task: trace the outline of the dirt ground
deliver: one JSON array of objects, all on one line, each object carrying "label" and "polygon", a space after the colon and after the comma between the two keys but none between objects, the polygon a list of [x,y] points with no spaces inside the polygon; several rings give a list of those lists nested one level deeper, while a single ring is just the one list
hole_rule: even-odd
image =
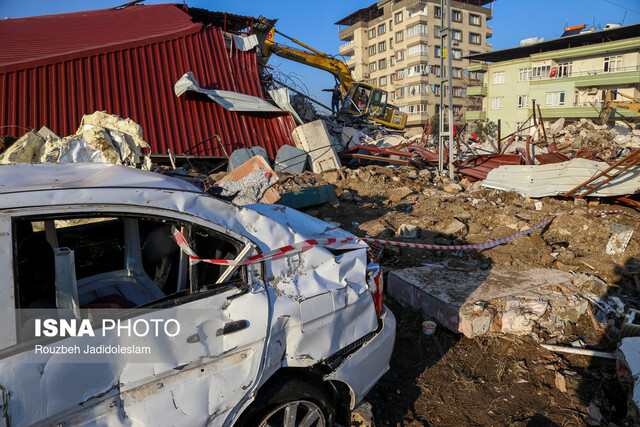
[{"label": "dirt ground", "polygon": [[[529,228],[555,214],[573,210],[574,215],[560,215],[546,227],[489,250],[475,251],[435,251],[385,247],[381,264],[387,270],[460,260],[498,268],[544,267],[591,274],[603,279],[608,286],[595,292],[602,296],[618,296],[629,306],[638,308],[638,292],[632,277],[640,272],[640,241],[635,233],[624,254],[606,255],[605,249],[611,235],[610,224],[639,225],[638,218],[619,214],[603,215],[589,214],[587,210],[621,209],[603,201],[563,200],[555,198],[527,199],[516,194],[481,188],[478,184],[461,181],[462,191],[446,179],[441,180],[435,172],[419,171],[406,167],[365,166],[317,175],[307,172],[299,176],[280,177],[281,189],[293,190],[313,185],[334,184],[340,202],[305,209],[307,213],[324,220],[340,223],[343,228],[357,235],[399,241],[446,244],[480,243],[505,237]],[[371,404],[376,425],[463,425],[570,426],[587,425],[591,419],[592,425],[632,425],[627,417],[627,393],[617,381],[615,361],[548,352],[532,337],[514,337],[499,334],[470,340],[439,327],[436,336],[442,349],[441,355],[433,338],[422,334],[421,324],[429,315],[401,306],[387,295],[386,302],[398,319],[397,336],[390,370],[365,399]],[[577,339],[604,351],[615,351],[615,334],[598,332],[586,314],[572,328],[572,334],[561,339],[548,335],[539,335],[546,343],[568,344]],[[421,228],[417,239],[405,239],[395,236],[400,224],[412,224]]]}]

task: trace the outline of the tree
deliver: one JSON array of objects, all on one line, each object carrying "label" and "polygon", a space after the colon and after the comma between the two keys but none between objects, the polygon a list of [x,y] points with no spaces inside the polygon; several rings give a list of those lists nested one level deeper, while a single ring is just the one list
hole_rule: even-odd
[{"label": "tree", "polygon": [[476,120],[474,123],[476,127],[476,131],[478,134],[479,139],[485,139],[490,136],[496,138],[497,136],[497,124],[494,122],[486,119],[484,120]]}]

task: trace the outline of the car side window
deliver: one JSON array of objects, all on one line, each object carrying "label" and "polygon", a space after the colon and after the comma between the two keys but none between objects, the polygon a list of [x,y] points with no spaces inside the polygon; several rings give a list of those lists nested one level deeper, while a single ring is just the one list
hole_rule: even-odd
[{"label": "car side window", "polygon": [[[78,318],[87,316],[91,309],[128,308],[152,305],[231,282],[244,280],[243,269],[200,262],[192,265],[188,257],[172,238],[172,228],[181,231],[200,258],[235,259],[241,252],[243,245],[228,236],[194,225],[156,217],[106,216],[102,217],[58,217],[18,218],[13,221],[16,309],[52,309],[69,313]],[[18,310],[18,327],[28,331],[29,314],[32,310]],[[31,338],[27,333],[20,341]]]}]

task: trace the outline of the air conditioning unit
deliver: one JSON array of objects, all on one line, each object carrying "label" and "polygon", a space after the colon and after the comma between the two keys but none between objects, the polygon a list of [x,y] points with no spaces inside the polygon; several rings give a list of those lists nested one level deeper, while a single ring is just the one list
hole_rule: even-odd
[{"label": "air conditioning unit", "polygon": [[589,87],[591,88],[587,88],[587,94],[590,95],[594,95],[598,93],[598,88],[596,87]]}]

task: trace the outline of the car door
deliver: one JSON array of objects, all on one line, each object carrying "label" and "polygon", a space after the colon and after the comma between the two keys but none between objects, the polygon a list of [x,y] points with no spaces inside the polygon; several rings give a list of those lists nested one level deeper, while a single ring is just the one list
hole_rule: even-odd
[{"label": "car door", "polygon": [[[167,211],[99,205],[101,206],[30,209],[2,217],[0,224],[0,254],[10,254],[12,276],[0,283],[3,301],[15,301],[15,331],[0,350],[0,386],[8,391],[5,406],[8,419],[17,424],[52,423],[130,422],[142,425],[184,425],[198,423],[220,425],[254,387],[261,368],[268,323],[268,300],[264,285],[258,281],[252,268],[221,267],[206,263],[191,263],[171,238],[171,229],[181,232],[191,247],[205,258],[241,258],[255,249],[249,240],[211,222],[178,213],[167,215]],[[54,318],[61,326],[64,321],[90,322],[95,335],[62,336],[60,329],[51,337],[31,335],[30,327],[43,318]],[[80,348],[82,352],[74,354],[42,354],[42,348]],[[84,349],[132,349],[121,353],[87,353]],[[149,353],[135,353],[136,349],[150,348]]]}]

